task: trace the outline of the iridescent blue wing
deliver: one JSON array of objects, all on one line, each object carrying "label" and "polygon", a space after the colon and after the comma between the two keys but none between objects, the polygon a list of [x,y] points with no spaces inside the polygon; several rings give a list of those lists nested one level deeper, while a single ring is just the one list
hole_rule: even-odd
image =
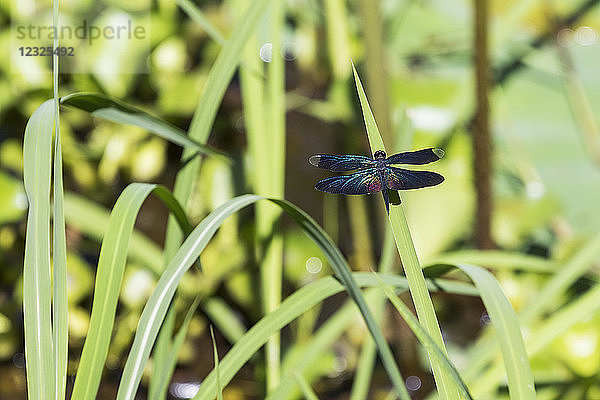
[{"label": "iridescent blue wing", "polygon": [[324,179],[318,182],[315,187],[318,190],[330,193],[339,194],[355,195],[375,193],[382,190],[382,183],[375,167],[367,170],[354,173],[349,175],[339,176]]},{"label": "iridescent blue wing", "polygon": [[385,160],[386,165],[395,164],[409,164],[416,165],[427,164],[436,161],[440,159],[444,156],[444,150],[437,148],[428,148],[420,150],[407,152],[398,153],[390,156]]},{"label": "iridescent blue wing", "polygon": [[376,161],[366,156],[354,155],[333,155],[322,154],[318,155],[315,155],[309,158],[309,162],[314,166],[332,171],[349,171],[364,168],[368,168],[376,166]]},{"label": "iridescent blue wing", "polygon": [[438,185],[444,181],[444,177],[437,173],[429,171],[415,171],[392,167],[387,167],[385,177],[387,188],[394,190],[402,190],[415,189]]}]

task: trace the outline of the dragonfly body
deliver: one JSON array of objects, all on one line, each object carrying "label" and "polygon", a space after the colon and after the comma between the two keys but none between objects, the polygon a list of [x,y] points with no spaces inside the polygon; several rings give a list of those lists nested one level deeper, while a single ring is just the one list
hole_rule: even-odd
[{"label": "dragonfly body", "polygon": [[357,171],[347,175],[342,175],[324,179],[318,182],[315,187],[318,190],[330,193],[352,195],[369,194],[382,191],[387,210],[389,214],[389,200],[387,189],[396,190],[404,190],[421,188],[440,184],[444,180],[443,176],[431,171],[415,171],[394,167],[393,164],[409,164],[416,165],[427,164],[438,160],[445,154],[441,149],[433,148],[395,154],[387,158],[385,152],[380,150],[375,152],[373,158],[356,155],[333,155],[321,154],[310,157],[309,162],[314,166],[332,171]]}]

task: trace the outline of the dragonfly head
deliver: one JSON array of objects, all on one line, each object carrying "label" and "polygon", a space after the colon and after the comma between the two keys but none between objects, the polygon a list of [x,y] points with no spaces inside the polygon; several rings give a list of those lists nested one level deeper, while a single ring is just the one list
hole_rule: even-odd
[{"label": "dragonfly head", "polygon": [[386,153],[384,151],[380,150],[379,150],[374,153],[374,159],[379,160],[385,159],[386,157]]}]

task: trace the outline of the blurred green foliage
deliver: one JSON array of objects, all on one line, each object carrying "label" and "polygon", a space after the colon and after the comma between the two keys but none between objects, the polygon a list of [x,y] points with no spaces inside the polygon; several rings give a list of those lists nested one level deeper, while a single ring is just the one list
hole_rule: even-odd
[{"label": "blurred green foliage", "polygon": [[[500,249],[538,255],[563,263],[600,229],[600,166],[592,156],[600,141],[578,111],[582,103],[600,110],[600,78],[596,71],[600,54],[600,7],[591,8],[570,25],[556,25],[572,14],[586,1],[513,0],[494,3],[491,18],[491,62],[496,72],[514,58],[524,64],[491,92],[494,145],[494,194],[493,237]],[[411,148],[443,146],[447,156],[434,167],[447,178],[441,187],[403,195],[415,244],[423,262],[448,251],[472,248],[474,201],[470,120],[473,110],[471,2],[461,0],[405,1],[378,1],[383,14],[385,75],[391,103],[392,137]],[[332,206],[323,206],[323,195],[312,188],[322,174],[308,166],[307,159],[313,153],[368,153],[361,118],[351,81],[335,71],[325,38],[328,27],[322,0],[288,0],[284,45],[286,59],[287,133],[286,198],[324,221]],[[117,73],[61,74],[61,95],[84,91],[101,92],[129,102],[186,130],[220,45],[170,0],[158,0],[146,11],[151,21],[151,54],[146,59],[140,49],[129,49],[115,57],[114,50],[99,47],[88,61],[93,65],[108,61]],[[23,192],[21,143],[26,120],[41,102],[52,96],[50,75],[28,76],[11,70],[10,57],[16,57],[10,36],[11,8],[8,0],[0,2],[0,72],[0,342],[0,367],[13,385],[0,384],[0,397],[24,397],[24,374],[22,368],[20,299],[26,200]],[[91,117],[81,111],[64,108],[61,119],[66,188],[108,210],[126,183],[134,181],[157,182],[171,187],[180,164],[181,149],[138,128]],[[247,212],[228,219],[202,255],[203,280],[193,271],[183,282],[176,307],[181,311],[196,294],[218,294],[235,311],[243,327],[249,327],[260,317],[254,249],[254,221]],[[204,162],[187,209],[194,223],[225,201],[249,190],[251,169],[241,108],[239,80],[235,78],[227,91],[208,143],[234,158],[231,164],[209,157]],[[589,380],[600,375],[600,321],[597,313],[569,330],[534,360],[535,373],[554,398],[571,391],[599,395],[600,387]],[[71,360],[70,371],[74,369],[87,328],[98,249],[98,237],[69,217],[67,208]],[[141,257],[131,256],[125,277],[108,368],[119,368],[135,331],[139,313],[156,281],[152,266]],[[285,293],[330,272],[316,246],[283,220]],[[361,326],[323,354],[312,378],[328,374],[318,385],[326,393],[345,392],[356,365],[357,344],[366,336]],[[435,298],[448,339],[461,345],[471,342],[479,330],[480,304],[442,295]],[[198,364],[198,356],[211,349],[206,330],[206,315],[195,316],[180,366],[182,376],[197,379],[211,367],[211,360]],[[548,276],[509,270],[496,275],[517,312],[548,279]],[[342,2],[347,36],[343,38],[356,65],[364,64],[363,22],[357,1]],[[166,211],[151,201],[144,208],[136,227],[151,240],[140,244],[154,251],[163,242]],[[234,1],[200,1],[198,5],[210,23],[227,38],[235,19]],[[360,227],[373,239],[373,259],[378,260],[383,236],[378,196],[367,197],[368,225]],[[351,260],[357,250],[349,229],[349,206],[343,198],[336,199],[339,246]],[[596,263],[555,301],[556,306],[570,302],[599,280]],[[321,321],[317,310],[300,318],[284,335],[284,342],[306,339]],[[261,393],[262,388],[250,381],[263,372],[249,368],[225,390],[225,398],[241,398],[235,393]],[[426,376],[419,398],[433,383],[416,356],[400,355],[414,373]],[[148,74],[119,74],[120,64],[148,63]],[[113,12],[136,14],[136,4],[111,1]],[[84,13],[93,13],[93,1],[72,2]],[[461,348],[450,346],[451,357],[460,358]],[[325,316],[340,303],[325,304]],[[578,81],[583,90],[573,92],[572,83]],[[545,37],[540,46],[532,46],[537,37]],[[318,272],[308,265],[323,262]],[[258,39],[266,41],[266,34],[259,29]]]}]

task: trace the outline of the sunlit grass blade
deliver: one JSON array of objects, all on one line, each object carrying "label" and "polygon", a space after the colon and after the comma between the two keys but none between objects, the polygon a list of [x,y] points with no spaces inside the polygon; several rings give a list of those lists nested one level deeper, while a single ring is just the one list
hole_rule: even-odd
[{"label": "sunlit grass blade", "polygon": [[52,323],[53,329],[55,371],[56,399],[65,399],[68,353],[68,309],[67,286],[67,257],[64,206],[64,197],[60,125],[58,99],[55,99],[55,144],[54,159],[53,232],[53,305],[53,319]]},{"label": "sunlit grass blade", "polygon": [[[285,68],[282,53],[283,31],[285,23],[285,2],[274,1],[269,4],[269,37],[271,42],[273,58],[267,65],[267,73],[265,85],[264,110],[263,115],[268,121],[265,132],[252,132],[259,135],[259,146],[252,147],[259,152],[252,154],[253,160],[263,159],[257,166],[263,167],[257,170],[257,177],[255,181],[256,193],[263,196],[278,198],[284,198],[285,174],[285,121],[286,117],[285,100]],[[264,312],[268,313],[277,308],[281,301],[283,274],[283,237],[278,229],[274,228],[281,213],[280,209],[267,202],[257,203],[256,216],[256,227],[257,241],[260,245],[259,252],[261,257],[260,266]],[[278,384],[280,377],[280,358],[281,349],[279,332],[271,337],[266,346],[266,374],[268,391]]]},{"label": "sunlit grass blade", "polygon": [[188,0],[176,0],[177,5],[196,23],[204,29],[210,38],[221,45],[225,45],[226,41],[220,31],[214,26],[210,22],[204,15],[201,11],[195,4]]},{"label": "sunlit grass blade", "polygon": [[[118,393],[118,399],[131,399],[135,396],[141,377],[142,372],[168,308],[179,282],[192,261],[199,255],[225,218],[246,206],[256,202],[263,197],[252,195],[243,195],[229,201],[214,211],[195,228],[182,245],[163,274],[142,313],[136,335],[127,361]],[[409,398],[407,391],[389,348],[382,334],[365,302],[361,292],[353,279],[349,268],[340,252],[317,224],[305,213],[291,204],[282,200],[268,199],[278,205],[298,223],[304,231],[321,249],[359,308],[374,338],[386,369],[395,387],[405,398]]]},{"label": "sunlit grass blade", "polygon": [[181,208],[165,188],[156,185],[135,183],[127,186],[118,199],[112,211],[101,248],[98,264],[90,324],[84,345],[78,370],[73,390],[72,398],[95,398],[100,381],[108,350],[127,256],[127,249],[137,215],[142,204],[149,194],[153,192],[162,200],[181,223],[183,232],[188,229],[189,225]]},{"label": "sunlit grass blade", "polygon": [[[544,322],[536,329],[528,335],[527,344],[528,353],[530,357],[534,357],[539,354],[558,338],[565,334],[565,333],[576,324],[591,318],[600,311],[600,303],[598,299],[600,296],[600,285],[598,284],[578,298],[555,313]],[[478,376],[472,387],[473,394],[482,396],[486,395],[503,383],[504,372],[501,365],[495,364],[487,371],[482,375]]]},{"label": "sunlit grass blade", "polygon": [[[539,318],[552,307],[558,304],[557,299],[561,298],[571,285],[579,278],[589,271],[594,264],[600,251],[600,233],[589,241],[571,257],[567,263],[558,269],[538,293],[534,295],[519,314],[520,323],[524,326],[528,326],[534,321]],[[477,376],[482,369],[494,358],[495,354],[492,350],[495,344],[492,340],[484,336],[478,342],[470,352],[469,357],[471,361],[468,368],[464,372],[465,379],[469,379]]]},{"label": "sunlit grass blade", "polygon": [[[429,293],[426,286],[424,276],[418,260],[406,218],[401,204],[398,200],[396,204],[390,204],[389,217],[390,224],[409,284],[410,291],[420,323],[444,353],[446,352],[441,332]],[[353,65],[355,81],[364,119],[371,151],[374,153],[379,150],[385,151],[385,147],[365,93],[356,70]],[[438,390],[442,398],[458,398],[458,389],[455,385],[452,377],[445,373],[441,365],[430,355],[431,365]]]},{"label": "sunlit grass blade", "polygon": [[245,195],[231,200],[214,211],[199,224],[189,235],[169,263],[145,306],[139,321],[137,332],[126,362],[124,372],[118,389],[117,400],[133,399],[138,388],[142,373],[170,304],[179,283],[184,274],[200,254],[221,224],[223,220],[238,210],[260,199],[259,196]]},{"label": "sunlit grass blade", "polygon": [[[64,200],[65,202],[65,216],[67,224],[81,232],[85,235],[101,243],[104,234],[108,225],[110,214],[109,210],[98,204],[77,194],[70,192],[66,192]],[[157,275],[162,271],[162,261],[163,257],[161,249],[152,241],[139,231],[134,230],[130,242],[128,249],[128,256],[142,265],[148,268]]]},{"label": "sunlit grass blade", "polygon": [[219,358],[213,329],[211,324],[210,329],[211,338],[213,346],[214,365],[214,369],[216,373],[217,395],[217,400],[223,400],[222,392],[223,388],[221,385],[220,378]]},{"label": "sunlit grass blade", "polygon": [[514,399],[536,399],[533,375],[530,365],[527,352],[523,340],[517,316],[494,276],[483,268],[464,264],[459,264],[456,266],[469,276],[478,289],[491,321],[494,327],[504,363],[507,377],[510,396]]},{"label": "sunlit grass blade", "polygon": [[177,364],[179,353],[183,344],[191,322],[200,302],[200,298],[196,297],[193,303],[189,308],[184,320],[173,340],[173,342],[168,348],[168,352],[163,359],[154,359],[155,363],[154,367],[157,371],[157,373],[153,374],[157,380],[155,389],[147,396],[151,400],[155,400],[166,396],[170,379]]},{"label": "sunlit grass blade", "polygon": [[339,250],[326,234],[321,227],[316,224],[305,212],[286,201],[271,199],[271,201],[279,205],[290,216],[296,221],[303,230],[320,248],[323,251],[336,275],[344,285],[349,294],[355,302],[359,309],[375,343],[383,365],[399,396],[403,399],[409,399],[410,397],[406,388],[402,377],[390,349],[379,327],[360,290],[353,279],[351,274],[351,270],[344,259]]},{"label": "sunlit grass blade", "polygon": [[462,397],[468,399],[472,399],[467,387],[454,366],[433,340],[427,333],[405,304],[399,298],[389,286],[385,285],[378,275],[374,273],[382,290],[390,301],[421,343],[427,350],[429,354],[436,358],[445,370],[446,373],[452,376],[459,390]]},{"label": "sunlit grass blade", "polygon": [[318,397],[304,378],[300,373],[294,371],[293,375],[297,382],[306,400],[319,400]]},{"label": "sunlit grass blade", "polygon": [[[190,139],[205,144],[216,116],[219,105],[236,69],[240,63],[245,45],[258,25],[269,0],[259,0],[253,2],[240,21],[235,27],[233,33],[224,45],[210,71],[199,102],[196,107],[188,133]],[[200,161],[197,157],[192,159],[180,170],[176,177],[173,192],[176,199],[183,204],[187,203],[200,167]],[[172,217],[168,219],[167,230],[164,249],[166,265],[174,255],[181,243],[183,236]],[[182,160],[188,160],[193,154],[193,150],[184,150]],[[171,332],[166,332],[165,336],[171,336]]]},{"label": "sunlit grass blade", "polygon": [[149,131],[164,139],[188,149],[192,152],[197,152],[213,156],[219,156],[225,160],[229,160],[227,156],[223,153],[197,141],[187,136],[184,131],[159,118],[156,117],[138,108],[125,103],[119,100],[111,98],[103,94],[82,92],[70,94],[61,98],[61,104],[77,108],[86,111],[94,116],[115,122],[137,126]]},{"label": "sunlit grass blade", "polygon": [[242,337],[246,330],[239,318],[235,313],[235,311],[230,308],[224,300],[216,296],[214,296],[203,300],[202,307],[203,311],[230,343],[234,343]]},{"label": "sunlit grass blade", "polygon": [[[331,296],[344,291],[345,287],[334,277],[327,277],[306,285],[299,289],[284,300],[276,311],[264,317],[258,322],[238,341],[221,361],[221,382],[226,385],[251,357],[266,341],[271,334],[283,327],[303,313]],[[453,281],[436,280],[434,285],[430,285],[432,290],[439,290],[449,293],[477,296],[478,292],[470,285]],[[195,399],[209,400],[214,393],[216,377],[214,371],[205,378]],[[352,273],[353,278],[359,287],[378,287],[378,281],[369,273]],[[381,275],[380,278],[387,284],[396,288],[406,290],[408,286],[405,278],[398,276],[389,276]],[[288,392],[277,390],[283,395]],[[277,399],[281,397],[271,397]],[[301,365],[310,365],[310,363]]]},{"label": "sunlit grass blade", "polygon": [[[58,78],[59,68],[59,54],[53,53],[53,76],[54,124],[55,140],[53,173],[54,177],[53,194],[53,245],[52,255],[53,259],[52,282],[53,287],[52,318],[54,354],[54,381],[55,387],[54,392],[56,400],[65,399],[68,356],[68,304],[67,281],[66,233],[65,229],[62,154],[60,127],[59,86]],[[53,0],[53,27],[59,28],[59,4],[58,0]],[[53,48],[59,48],[59,39],[57,35],[53,41]]]},{"label": "sunlit grass blade", "polygon": [[520,270],[527,272],[546,273],[555,273],[559,268],[558,263],[541,257],[522,253],[497,250],[463,250],[449,253],[444,253],[437,256],[432,260],[427,261],[426,265],[441,264],[460,264],[458,263],[477,265],[483,266],[495,269]]},{"label": "sunlit grass blade", "polygon": [[50,200],[52,141],[55,113],[55,100],[47,100],[31,116],[26,126],[23,149],[24,165],[23,164],[24,184],[29,204],[25,245],[23,280],[23,301],[25,340],[25,354],[27,378],[27,386],[29,398],[42,399],[54,399],[55,375],[53,357],[53,344],[51,320],[51,298],[50,235]]}]

